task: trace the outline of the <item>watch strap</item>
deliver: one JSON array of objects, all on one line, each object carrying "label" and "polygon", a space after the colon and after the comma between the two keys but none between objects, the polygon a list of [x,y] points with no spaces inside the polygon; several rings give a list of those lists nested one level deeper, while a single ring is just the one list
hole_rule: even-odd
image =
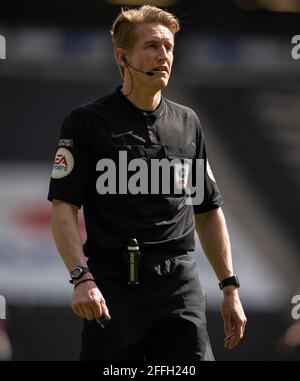
[{"label": "watch strap", "polygon": [[234,286],[237,288],[241,287],[240,286],[239,280],[237,276],[234,275],[234,276],[229,277],[225,279],[220,282],[219,283],[220,290],[222,290],[227,286],[233,285]]}]

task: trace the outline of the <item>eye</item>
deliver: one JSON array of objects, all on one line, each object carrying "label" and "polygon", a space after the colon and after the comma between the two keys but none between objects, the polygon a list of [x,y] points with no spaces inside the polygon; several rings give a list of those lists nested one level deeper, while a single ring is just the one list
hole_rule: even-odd
[{"label": "eye", "polygon": [[154,43],[147,45],[147,47],[156,48],[156,44]]}]

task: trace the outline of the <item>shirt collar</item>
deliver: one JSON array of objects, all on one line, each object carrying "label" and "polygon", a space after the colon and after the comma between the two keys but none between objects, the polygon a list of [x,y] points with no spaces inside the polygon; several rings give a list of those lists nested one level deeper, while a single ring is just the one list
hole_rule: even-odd
[{"label": "shirt collar", "polygon": [[[133,113],[140,118],[145,118],[145,111],[137,107],[131,102],[128,99],[121,91],[122,85],[118,86],[115,92],[117,97],[123,105]],[[154,115],[157,119],[161,116],[162,112],[163,111],[165,102],[164,101],[163,96],[161,96],[161,100],[158,106],[157,107],[150,115]]]}]

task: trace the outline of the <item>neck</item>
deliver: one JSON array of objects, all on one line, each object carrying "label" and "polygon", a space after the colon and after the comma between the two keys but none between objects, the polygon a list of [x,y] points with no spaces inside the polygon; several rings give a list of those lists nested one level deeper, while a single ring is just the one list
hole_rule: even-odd
[{"label": "neck", "polygon": [[160,102],[161,98],[161,90],[157,90],[155,91],[148,89],[148,90],[144,88],[140,88],[135,84],[131,92],[131,86],[126,86],[124,81],[121,91],[126,97],[127,95],[128,100],[132,103],[138,108],[147,111],[152,111],[156,109]]}]

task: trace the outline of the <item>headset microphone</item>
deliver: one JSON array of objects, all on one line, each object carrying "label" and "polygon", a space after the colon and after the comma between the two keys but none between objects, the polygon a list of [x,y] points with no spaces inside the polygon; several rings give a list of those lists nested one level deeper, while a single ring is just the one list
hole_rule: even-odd
[{"label": "headset microphone", "polygon": [[154,72],[153,71],[149,71],[145,72],[135,68],[128,63],[125,57],[123,57],[123,62],[128,66],[134,70],[141,73],[146,74],[148,76],[154,76]]}]

